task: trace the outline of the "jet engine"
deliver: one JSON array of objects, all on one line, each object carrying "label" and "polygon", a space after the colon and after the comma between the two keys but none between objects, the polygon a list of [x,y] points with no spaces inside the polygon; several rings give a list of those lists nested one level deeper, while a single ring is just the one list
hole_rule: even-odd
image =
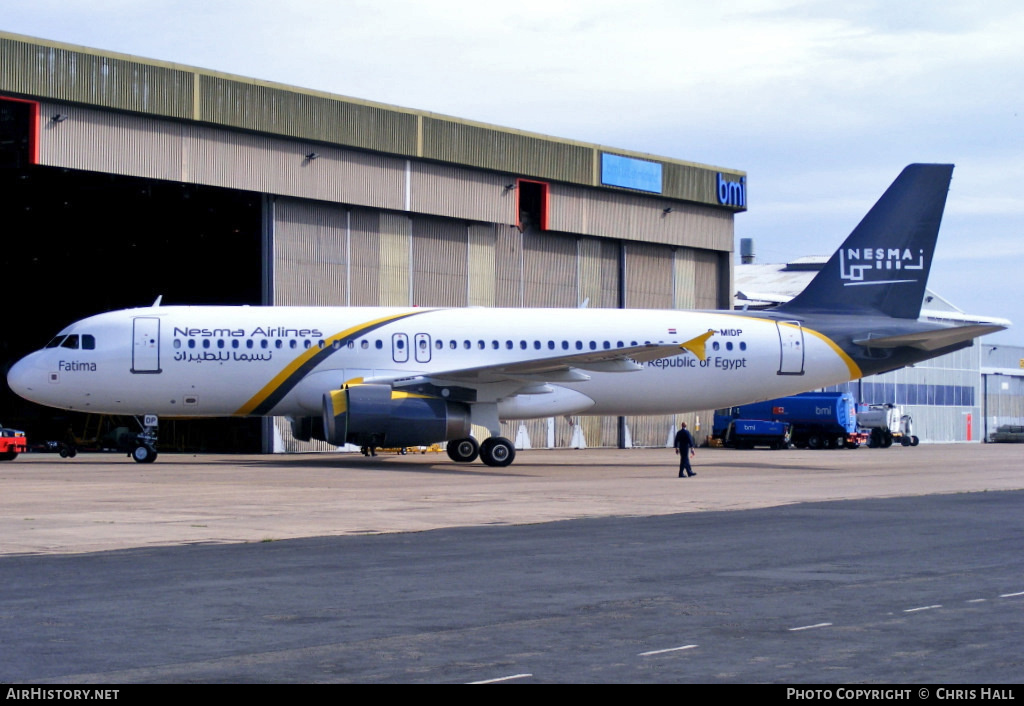
[{"label": "jet engine", "polygon": [[361,446],[398,447],[427,445],[437,442],[469,437],[471,429],[469,405],[432,396],[393,390],[389,385],[360,384],[326,392],[323,398],[323,422],[325,441],[339,446],[348,443]]}]

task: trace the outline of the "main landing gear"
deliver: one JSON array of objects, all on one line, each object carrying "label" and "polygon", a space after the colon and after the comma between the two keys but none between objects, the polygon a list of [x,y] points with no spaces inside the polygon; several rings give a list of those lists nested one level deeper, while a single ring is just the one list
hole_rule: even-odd
[{"label": "main landing gear", "polygon": [[515,448],[511,441],[502,437],[490,437],[479,443],[472,437],[457,440],[449,441],[447,445],[447,453],[452,460],[459,463],[469,463],[479,457],[484,464],[493,467],[504,467],[510,465],[515,457]]}]

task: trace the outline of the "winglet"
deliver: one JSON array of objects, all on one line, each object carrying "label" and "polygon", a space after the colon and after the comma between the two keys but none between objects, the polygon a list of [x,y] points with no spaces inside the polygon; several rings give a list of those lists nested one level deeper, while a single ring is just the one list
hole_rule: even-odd
[{"label": "winglet", "polygon": [[679,345],[681,349],[687,350],[693,353],[702,361],[706,360],[706,341],[716,332],[713,330],[709,330],[701,335]]}]

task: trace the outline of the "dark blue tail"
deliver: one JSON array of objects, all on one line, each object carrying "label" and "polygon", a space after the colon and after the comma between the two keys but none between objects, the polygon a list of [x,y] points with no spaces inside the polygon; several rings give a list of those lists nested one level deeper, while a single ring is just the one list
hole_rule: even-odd
[{"label": "dark blue tail", "polygon": [[777,309],[782,312],[801,313],[846,313],[879,314],[902,319],[918,319],[954,165],[913,164],[906,167],[803,292]]}]

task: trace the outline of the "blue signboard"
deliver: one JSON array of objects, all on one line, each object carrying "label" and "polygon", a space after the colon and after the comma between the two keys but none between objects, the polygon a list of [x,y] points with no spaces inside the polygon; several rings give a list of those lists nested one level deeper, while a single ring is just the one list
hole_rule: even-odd
[{"label": "blue signboard", "polygon": [[621,187],[662,194],[662,167],[660,163],[637,159],[606,153],[601,153],[601,182],[605,185]]}]

